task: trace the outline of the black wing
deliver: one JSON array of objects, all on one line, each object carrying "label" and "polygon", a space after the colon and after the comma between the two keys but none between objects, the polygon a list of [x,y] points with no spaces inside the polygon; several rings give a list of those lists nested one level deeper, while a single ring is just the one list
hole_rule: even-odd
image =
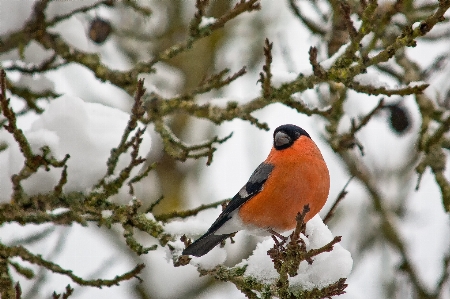
[{"label": "black wing", "polygon": [[187,255],[202,256],[207,253],[232,234],[214,235],[214,232],[218,230],[223,224],[231,218],[230,214],[262,190],[265,182],[268,178],[274,167],[275,166],[263,162],[255,170],[246,184],[232,199],[224,210],[219,216],[206,233],[185,249],[182,254]]},{"label": "black wing", "polygon": [[269,164],[262,162],[253,173],[246,184],[232,199],[210,228],[207,233],[212,233],[219,229],[225,222],[231,218],[230,214],[242,205],[261,191],[265,182],[268,178],[274,167],[272,164]]},{"label": "black wing", "polygon": [[207,233],[186,248],[182,253],[182,255],[191,255],[199,257],[204,255],[210,251],[224,240],[233,234],[217,235],[212,234],[214,233]]}]

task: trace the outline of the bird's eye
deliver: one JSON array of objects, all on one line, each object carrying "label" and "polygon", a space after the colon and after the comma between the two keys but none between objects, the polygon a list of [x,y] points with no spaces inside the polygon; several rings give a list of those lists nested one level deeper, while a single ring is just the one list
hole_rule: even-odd
[{"label": "bird's eye", "polygon": [[285,133],[281,131],[280,131],[276,133],[274,137],[274,144],[276,148],[283,147],[290,144],[292,141],[290,136]]}]

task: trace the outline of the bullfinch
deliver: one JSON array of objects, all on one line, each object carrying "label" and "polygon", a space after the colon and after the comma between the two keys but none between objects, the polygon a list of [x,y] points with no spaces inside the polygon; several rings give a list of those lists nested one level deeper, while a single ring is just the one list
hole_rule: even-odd
[{"label": "bullfinch", "polygon": [[187,247],[182,253],[184,255],[203,256],[228,237],[240,230],[245,229],[256,235],[272,234],[277,235],[282,232],[296,228],[296,215],[303,210],[304,206],[308,204],[310,208],[310,212],[306,214],[305,222],[318,213],[324,205],[328,196],[330,184],[329,171],[319,149],[306,131],[299,127],[291,124],[287,124],[277,127],[273,134],[273,146],[266,160],[257,167],[247,182],[233,198],[205,234]]}]

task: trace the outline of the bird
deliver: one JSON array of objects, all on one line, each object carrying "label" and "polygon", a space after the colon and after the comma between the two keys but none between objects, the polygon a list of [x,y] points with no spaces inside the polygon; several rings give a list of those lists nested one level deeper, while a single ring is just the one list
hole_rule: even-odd
[{"label": "bird", "polygon": [[330,178],[328,168],[319,149],[308,133],[302,128],[292,124],[286,124],[275,128],[273,135],[273,146],[266,160],[260,164],[252,174],[247,182],[231,200],[205,234],[184,249],[181,255],[190,255],[198,257],[205,255],[224,240],[242,229],[256,235],[264,235],[281,236],[281,233],[295,228],[297,213],[302,212],[304,205],[309,205],[310,210],[305,217],[305,223],[318,213],[324,205],[328,197],[330,185]]}]

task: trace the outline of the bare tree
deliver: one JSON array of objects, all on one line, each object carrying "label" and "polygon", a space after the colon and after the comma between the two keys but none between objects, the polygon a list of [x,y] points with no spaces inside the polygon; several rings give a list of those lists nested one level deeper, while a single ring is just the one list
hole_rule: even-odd
[{"label": "bare tree", "polygon": [[[238,119],[262,130],[269,130],[268,124],[256,116],[260,109],[271,109],[275,103],[291,108],[301,115],[313,116],[323,126],[322,135],[343,169],[364,191],[365,221],[358,224],[358,233],[351,233],[352,253],[356,266],[367,252],[386,245],[399,262],[389,270],[403,277],[377,286],[384,297],[449,298],[450,248],[443,252],[439,272],[431,283],[426,283],[419,263],[411,257],[415,247],[406,242],[401,226],[411,215],[406,212],[411,194],[405,191],[412,183],[418,191],[425,175],[434,177],[433,185],[440,190],[442,214],[450,212],[450,185],[446,168],[450,140],[447,133],[450,127],[448,79],[448,60],[449,30],[447,12],[450,1],[382,1],[290,0],[277,4],[257,0],[225,1],[146,1],[112,0],[81,2],[68,9],[61,1],[39,0],[34,2],[25,22],[19,26],[3,20],[9,29],[0,35],[1,75],[1,115],[0,156],[13,146],[17,147],[25,161],[10,178],[11,189],[0,192],[10,197],[1,199],[0,219],[4,230],[12,224],[43,226],[42,231],[13,241],[0,241],[0,289],[2,298],[32,297],[51,274],[60,274],[71,280],[62,294],[54,293],[52,298],[67,298],[83,287],[109,287],[135,279],[135,297],[154,298],[143,276],[144,257],[162,246],[171,250],[173,267],[188,265],[190,258],[178,254],[170,243],[179,240],[179,235],[167,232],[165,225],[176,219],[186,219],[226,203],[228,198],[187,210],[185,186],[198,174],[179,166],[180,162],[192,163],[194,159],[211,164],[217,148],[231,139],[233,135],[215,136],[214,129],[223,123]],[[72,66],[79,66],[88,71],[101,84],[114,87],[116,98],[125,99],[129,119],[117,145],[110,150],[104,174],[86,190],[68,188],[70,154],[59,159],[46,144],[37,150],[19,121],[31,115],[41,115],[61,93],[52,85],[38,79]],[[268,252],[280,277],[273,283],[264,283],[244,275],[245,267],[219,265],[211,269],[198,268],[199,275],[211,277],[195,291],[187,288],[178,297],[192,298],[201,291],[213,288],[212,280],[230,282],[248,298],[326,298],[345,293],[348,281],[343,278],[324,286],[296,292],[289,287],[289,277],[295,276],[300,262],[313,263],[313,257],[333,248],[341,240],[338,236],[321,248],[308,250],[300,234],[305,234],[305,211],[297,217],[298,225],[287,245],[276,244]],[[88,233],[92,233],[92,224],[99,226],[122,249],[123,257],[137,262],[135,267],[108,279],[85,278],[55,261],[64,243],[64,232],[52,253],[45,256],[33,251],[28,245],[47,240],[59,227],[81,224]],[[410,135],[411,144],[402,155],[406,158],[396,167],[368,162],[373,151],[384,150],[383,141],[368,128],[383,116],[398,139]],[[312,43],[297,49],[290,44],[296,41],[277,33],[266,7],[273,8],[279,5],[284,14],[302,26]],[[59,179],[49,192],[28,193],[27,181],[42,170],[59,172]],[[324,220],[328,225],[338,227],[352,211],[344,204],[347,191],[343,188]],[[227,89],[247,78],[258,84],[259,96],[246,96],[245,100],[229,99]],[[84,32],[92,45],[84,48],[61,33],[76,18],[85,25]],[[363,100],[377,96],[377,103],[355,118],[350,111],[356,93]],[[151,131],[154,140],[160,140],[161,155],[148,156],[140,150],[147,131]],[[424,45],[443,49],[441,53],[423,53],[425,62],[415,60],[409,49]],[[115,52],[128,62],[126,67],[114,65],[111,53],[101,48],[113,39]],[[303,72],[291,68],[300,52],[309,55],[309,69]],[[192,141],[191,134],[198,120],[207,122],[205,129],[197,132],[202,142]],[[136,191],[138,184],[153,184],[162,192],[144,193]],[[274,68],[274,60],[284,61],[290,73],[279,74]],[[395,186],[397,197],[385,191],[389,182]],[[21,285],[30,280],[30,291],[23,295]],[[152,246],[144,246],[143,236],[155,241]],[[227,102],[217,104],[212,98],[228,98]],[[177,71],[176,79],[163,76]],[[94,269],[90,273],[103,274],[102,268]],[[314,95],[312,102],[305,95],[306,91]],[[191,241],[184,235],[181,240],[187,245]],[[372,149],[366,145],[375,143],[381,147]],[[433,92],[427,92],[430,85],[437,85]],[[0,6],[13,7],[2,0]],[[418,111],[415,118],[411,106]]]}]

